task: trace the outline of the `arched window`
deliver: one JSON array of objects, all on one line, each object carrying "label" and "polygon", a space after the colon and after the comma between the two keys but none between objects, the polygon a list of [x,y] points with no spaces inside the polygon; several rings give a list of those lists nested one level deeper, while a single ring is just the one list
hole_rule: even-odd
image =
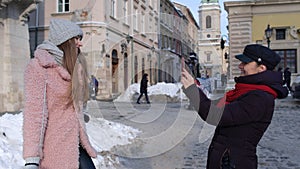
[{"label": "arched window", "polygon": [[206,16],[206,28],[211,28],[211,16]]},{"label": "arched window", "polygon": [[117,50],[114,49],[112,52],[112,63],[113,65],[118,64],[118,54]]}]

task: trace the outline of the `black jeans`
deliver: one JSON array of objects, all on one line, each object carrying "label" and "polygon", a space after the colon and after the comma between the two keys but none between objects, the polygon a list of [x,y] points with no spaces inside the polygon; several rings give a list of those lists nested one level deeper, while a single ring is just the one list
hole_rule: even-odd
[{"label": "black jeans", "polygon": [[94,164],[91,158],[84,148],[80,145],[79,150],[79,169],[96,169]]},{"label": "black jeans", "polygon": [[138,104],[140,100],[144,93],[147,103],[150,103],[149,100],[147,93],[148,92],[141,92],[137,100],[137,102]]}]

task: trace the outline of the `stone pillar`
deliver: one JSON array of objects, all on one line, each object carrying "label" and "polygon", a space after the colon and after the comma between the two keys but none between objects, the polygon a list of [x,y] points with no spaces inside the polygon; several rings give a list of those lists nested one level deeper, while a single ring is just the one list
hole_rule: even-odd
[{"label": "stone pillar", "polygon": [[24,73],[25,67],[28,62],[30,58],[29,37],[28,26],[25,22],[27,14],[35,8],[32,5],[34,1],[26,1],[25,4],[19,3],[12,1],[7,1],[7,4],[1,4],[0,13],[0,36],[3,38],[0,38],[0,79],[0,112],[14,112],[21,111],[23,106],[24,94]]}]

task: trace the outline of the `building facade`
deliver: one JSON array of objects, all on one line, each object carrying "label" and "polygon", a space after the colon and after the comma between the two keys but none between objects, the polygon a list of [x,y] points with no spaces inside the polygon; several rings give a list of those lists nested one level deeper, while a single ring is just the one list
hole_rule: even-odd
[{"label": "building facade", "polygon": [[[141,0],[91,0],[87,1],[73,0],[34,0],[22,1],[10,0],[0,1],[0,33],[2,36],[1,40],[0,63],[2,72],[0,75],[0,112],[12,112],[22,110],[24,98],[24,82],[23,78],[25,67],[35,51],[36,47],[48,38],[49,24],[51,18],[61,18],[71,20],[77,23],[82,29],[84,33],[82,52],[85,56],[88,62],[88,66],[89,74],[95,76],[99,82],[99,90],[97,99],[107,99],[111,100],[126,90],[129,85],[134,83],[138,83],[141,78],[143,73],[148,73],[149,81],[151,85],[161,81],[170,82],[176,82],[180,80],[180,59],[182,56],[188,58],[189,53],[195,50],[192,45],[194,40],[188,38],[194,38],[189,32],[191,24],[189,22],[189,16],[184,16],[183,13],[168,1],[170,9],[167,13],[171,15],[163,20],[162,15],[162,5],[163,1],[153,0],[149,1]],[[162,30],[162,22],[167,30]],[[161,52],[166,50],[168,54]]]},{"label": "building facade", "polygon": [[[194,31],[195,23],[190,24],[191,16],[186,17],[180,10],[175,8],[174,4],[168,0],[154,0],[150,1],[140,0],[91,0],[83,3],[81,0],[63,1],[44,0],[38,7],[37,11],[30,15],[29,29],[31,42],[31,53],[33,53],[36,46],[48,37],[49,22],[51,18],[62,18],[71,20],[77,23],[82,28],[84,32],[82,52],[86,56],[89,66],[89,73],[97,78],[99,82],[99,87],[97,99],[113,99],[125,91],[130,84],[138,83],[144,73],[148,73],[150,85],[159,82],[180,82],[180,59],[183,54],[188,58],[189,53],[195,50],[194,38],[195,30]],[[193,32],[189,31],[191,26],[193,27]]]},{"label": "building facade", "polygon": [[24,91],[23,76],[25,67],[30,58],[29,42],[29,38],[27,21],[29,13],[36,9],[36,4],[40,2],[36,0],[18,1],[20,0],[0,0],[0,45],[0,80],[0,112],[13,112],[18,111],[22,108],[24,97],[23,95]]},{"label": "building facade", "polygon": [[[185,5],[174,2],[174,4],[178,11],[180,11],[187,20],[188,22],[187,29],[187,34],[184,34],[186,39],[184,43],[185,43],[185,50],[182,52],[187,59],[187,64],[189,64],[195,77],[200,77],[199,66],[199,59],[198,55],[199,51],[198,40],[198,35],[200,28],[194,17],[191,12],[189,8],[186,6]],[[179,26],[180,28],[180,25],[176,25],[174,30],[178,29]]]},{"label": "building facade", "polygon": [[160,0],[160,28],[159,32],[160,68],[160,81],[173,83],[174,82],[180,82],[181,72],[181,58],[185,58],[187,65],[190,58],[190,54],[198,51],[197,44],[196,45],[197,38],[198,26],[194,18],[189,9],[185,6],[181,4],[177,3],[173,3],[169,0]]},{"label": "building facade", "polygon": [[[272,0],[265,0],[263,1],[238,1],[226,2],[224,3],[225,9],[228,13],[229,31],[230,46],[229,48],[230,78],[232,78],[239,75],[238,65],[239,61],[234,56],[243,52],[243,48],[248,44],[255,43],[264,45],[269,47],[281,56],[282,60],[278,67],[284,68],[289,67],[292,73],[292,79],[299,74],[300,64],[299,60],[300,58],[299,54],[300,50],[300,22],[297,22],[300,16],[300,0],[288,0],[284,1]],[[268,39],[266,36],[265,31],[269,25],[272,34],[269,38],[269,46],[268,43]]]},{"label": "building facade", "polygon": [[198,46],[199,44],[199,61],[201,72],[201,76],[205,78],[206,77],[210,77],[213,79],[212,87],[213,92],[216,89],[220,88],[220,89],[224,87],[221,82],[222,79],[227,76],[227,69],[228,65],[227,60],[225,56],[228,52],[228,46],[221,46],[221,39],[223,39],[225,43],[228,37],[225,35],[221,35],[221,21],[220,23],[221,15],[221,9],[218,0],[202,0],[199,7],[199,22],[200,26],[199,37]]},{"label": "building facade", "polygon": [[37,11],[30,16],[29,28],[31,43],[31,54],[35,49],[35,47],[48,37],[49,22],[51,18],[61,18],[71,20],[77,23],[82,29],[84,33],[82,52],[85,56],[89,65],[89,74],[93,75],[99,80],[99,87],[97,99],[112,99],[116,97],[126,90],[129,85],[133,83],[138,83],[141,78],[143,73],[148,73],[150,78],[150,83],[153,84],[157,82],[157,71],[158,67],[157,55],[158,37],[157,39],[158,21],[158,6],[159,4],[157,0],[148,1],[142,0],[92,0],[83,2],[79,0],[65,1],[44,0],[44,2],[39,4]]}]

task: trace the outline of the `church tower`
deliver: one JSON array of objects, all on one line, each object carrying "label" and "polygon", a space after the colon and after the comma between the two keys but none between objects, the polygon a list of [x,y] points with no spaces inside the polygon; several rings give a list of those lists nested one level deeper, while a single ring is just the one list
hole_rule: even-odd
[{"label": "church tower", "polygon": [[220,6],[218,2],[218,0],[202,0],[199,9],[199,14],[200,34],[200,39],[220,39],[221,30],[220,17],[221,11]]},{"label": "church tower", "polygon": [[[199,35],[199,39],[198,43],[200,52],[199,55],[199,60],[201,68],[201,72],[202,76],[214,77],[216,79],[220,79],[221,74],[225,73],[225,69],[223,67],[224,63],[223,55],[223,51],[220,46],[221,34],[221,24],[220,20],[221,14],[221,9],[218,0],[201,0],[198,13],[199,13],[199,22],[200,28]],[[214,88],[218,88],[220,82],[216,82]]]}]

